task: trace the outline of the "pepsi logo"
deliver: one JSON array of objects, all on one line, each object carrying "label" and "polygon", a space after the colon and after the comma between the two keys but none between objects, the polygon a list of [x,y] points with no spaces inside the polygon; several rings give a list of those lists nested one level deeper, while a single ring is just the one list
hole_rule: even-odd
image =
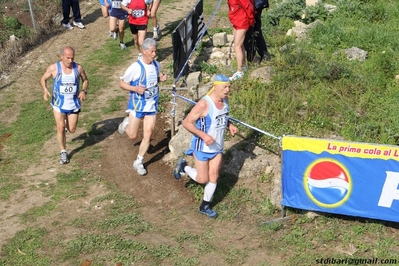
[{"label": "pepsi logo", "polygon": [[331,159],[319,159],[310,164],[305,172],[304,179],[304,184],[306,192],[310,199],[316,204],[322,207],[329,208],[334,208],[341,205],[349,198],[352,188],[351,178],[348,171],[342,164],[335,160]]}]

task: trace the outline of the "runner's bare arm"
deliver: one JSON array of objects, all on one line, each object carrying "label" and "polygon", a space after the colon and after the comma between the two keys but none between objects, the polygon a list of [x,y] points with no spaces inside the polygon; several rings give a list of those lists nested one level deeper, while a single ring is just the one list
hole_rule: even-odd
[{"label": "runner's bare arm", "polygon": [[55,77],[57,70],[56,64],[52,64],[47,68],[45,72],[40,79],[40,84],[42,88],[43,92],[43,97],[46,102],[49,99],[47,98],[52,96],[51,95],[47,87],[47,79],[49,79],[51,77]]},{"label": "runner's bare arm", "polygon": [[86,98],[87,90],[89,83],[87,76],[82,66],[80,65],[78,65],[78,69],[80,77],[82,81],[82,89],[79,94],[79,96],[78,96],[81,101],[84,101]]},{"label": "runner's bare arm", "polygon": [[125,80],[120,80],[119,85],[123,90],[136,92],[137,93],[141,95],[145,92],[146,88],[146,87],[142,85],[138,86],[132,86],[124,81]]}]

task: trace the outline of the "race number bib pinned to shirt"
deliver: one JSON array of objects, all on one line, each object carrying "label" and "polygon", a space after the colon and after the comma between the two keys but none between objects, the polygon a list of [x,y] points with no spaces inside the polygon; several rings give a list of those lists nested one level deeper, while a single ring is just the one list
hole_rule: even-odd
[{"label": "race number bib pinned to shirt", "polygon": [[141,9],[139,10],[132,10],[131,16],[135,18],[139,18],[144,17],[145,13],[145,10]]},{"label": "race number bib pinned to shirt", "polygon": [[71,98],[76,94],[77,90],[77,85],[74,83],[64,83],[60,84],[60,94],[61,94],[68,98]]},{"label": "race number bib pinned to shirt", "polygon": [[157,85],[156,87],[151,87],[147,89],[146,90],[144,94],[145,98],[146,99],[155,98],[158,94],[159,89]]},{"label": "race number bib pinned to shirt", "polygon": [[123,1],[112,1],[112,8],[115,8],[120,9],[121,7],[121,2]]}]

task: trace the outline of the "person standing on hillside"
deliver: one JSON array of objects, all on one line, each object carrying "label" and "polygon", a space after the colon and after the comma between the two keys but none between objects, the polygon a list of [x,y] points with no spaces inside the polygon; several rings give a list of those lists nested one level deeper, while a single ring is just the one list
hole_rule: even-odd
[{"label": "person standing on hillside", "polygon": [[232,81],[242,78],[244,74],[245,54],[244,41],[246,33],[249,29],[249,28],[253,26],[255,22],[254,17],[254,0],[228,0],[229,11],[228,14],[229,19],[233,26],[234,30],[234,42],[233,47],[235,52],[237,64],[237,70],[230,78],[231,82]]},{"label": "person standing on hillside", "polygon": [[264,59],[268,61],[270,60],[270,55],[267,49],[267,45],[262,32],[262,24],[261,17],[263,9],[268,8],[269,4],[268,0],[255,0],[254,2],[255,14],[254,19],[255,17],[255,22],[254,26],[249,29],[246,33],[244,42],[244,46],[246,51],[247,57],[247,62],[254,62],[257,53],[260,57],[260,62]]},{"label": "person standing on hillside", "polygon": [[[81,19],[81,15],[80,11],[79,0],[62,0],[62,9],[63,15],[62,26],[68,29],[72,30],[74,25],[81,29],[84,29],[85,27],[82,22]],[[73,17],[73,26],[70,23],[70,10],[72,7]]]},{"label": "person standing on hillside", "polygon": [[183,121],[183,127],[193,134],[190,148],[186,152],[186,154],[194,157],[195,168],[188,166],[184,158],[179,158],[176,168],[174,170],[174,176],[177,180],[181,178],[181,172],[187,173],[190,178],[200,184],[205,184],[203,200],[199,208],[200,213],[206,215],[210,218],[216,218],[218,213],[210,208],[210,203],[216,189],[219,172],[222,162],[222,154],[224,147],[224,136],[225,128],[228,127],[233,137],[238,131],[237,127],[230,123],[228,116],[229,108],[227,98],[230,88],[230,81],[228,77],[218,74],[214,80],[213,86],[209,93],[196,103],[190,112]]},{"label": "person standing on hillside", "polygon": [[150,145],[151,137],[155,127],[156,117],[158,109],[159,87],[158,82],[166,81],[167,76],[160,73],[160,63],[155,60],[157,46],[157,42],[151,38],[146,38],[142,45],[142,58],[138,60],[128,67],[124,74],[120,79],[119,86],[124,90],[129,91],[129,99],[126,112],[128,114],[120,124],[117,131],[121,134],[126,133],[131,140],[137,137],[140,124],[143,120],[143,138],[141,141],[137,158],[133,163],[133,167],[139,175],[146,175],[148,171],[144,168],[143,161],[144,157]]},{"label": "person standing on hillside", "polygon": [[[160,25],[158,24],[157,15],[157,11],[160,5],[161,1],[162,0],[154,0],[149,6],[149,17],[151,18],[153,27],[153,37],[156,41],[160,36],[161,34],[160,31]],[[148,0],[150,1],[152,0]]]},{"label": "person standing on hillside", "polygon": [[[71,133],[75,132],[81,107],[81,101],[85,101],[89,82],[85,72],[82,66],[74,62],[75,51],[72,47],[66,46],[61,50],[60,57],[60,61],[50,65],[40,79],[40,83],[43,90],[43,97],[46,102],[48,97],[52,97],[51,105],[53,109],[53,112],[57,127],[57,140],[61,150],[60,155],[60,163],[65,164],[69,163],[69,158],[66,149],[66,129]],[[51,95],[47,87],[47,81],[51,76],[53,79],[53,86],[52,93]],[[80,89],[80,79],[82,82],[82,89]]]},{"label": "person standing on hillside", "polygon": [[126,46],[124,42],[124,27],[125,21],[127,17],[128,16],[127,11],[123,10],[121,7],[122,0],[112,0],[112,8],[111,10],[109,23],[110,31],[113,35],[114,40],[116,40],[119,33],[119,38],[120,42],[119,45],[122,50],[126,49]]},{"label": "person standing on hillside", "polygon": [[127,11],[128,15],[128,19],[131,32],[133,35],[133,39],[137,49],[139,53],[138,57],[141,58],[142,54],[141,47],[145,38],[147,30],[148,17],[147,10],[147,3],[143,0],[123,0],[121,7],[123,10]]}]

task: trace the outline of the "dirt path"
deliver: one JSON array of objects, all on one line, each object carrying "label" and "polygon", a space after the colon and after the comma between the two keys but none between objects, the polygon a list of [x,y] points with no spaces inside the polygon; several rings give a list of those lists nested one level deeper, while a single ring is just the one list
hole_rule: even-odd
[{"label": "dirt path", "polygon": [[[95,143],[85,143],[85,128],[80,124],[76,133],[68,135],[68,148],[71,152],[72,159],[69,165],[58,165],[58,147],[55,136],[44,144],[40,152],[42,159],[40,165],[31,165],[28,170],[20,174],[19,178],[25,181],[26,186],[13,195],[8,203],[0,202],[0,212],[4,218],[0,220],[1,247],[12,237],[26,226],[20,222],[17,216],[36,206],[41,206],[51,199],[37,191],[27,188],[37,186],[44,182],[56,183],[55,177],[57,173],[69,171],[78,165],[82,166],[100,179],[117,185],[120,191],[131,194],[139,204],[139,209],[146,221],[161,229],[159,231],[138,235],[139,240],[145,238],[160,244],[174,244],[173,236],[180,232],[188,231],[196,235],[203,235],[210,231],[215,235],[214,246],[228,250],[231,246],[238,250],[250,250],[245,258],[240,258],[239,265],[257,265],[267,261],[272,265],[278,265],[279,257],[265,251],[261,244],[265,241],[256,233],[256,225],[262,217],[249,217],[243,214],[232,221],[212,220],[198,214],[197,203],[184,187],[184,181],[177,181],[172,178],[172,166],[164,160],[168,152],[168,142],[170,138],[169,113],[167,112],[158,116],[157,125],[145,163],[149,173],[144,177],[139,176],[132,169],[132,163],[138,151],[138,142],[129,140],[126,135],[119,135],[116,130],[124,115],[124,105],[118,116],[112,115],[102,115],[101,120],[95,123],[95,127],[104,133],[97,136]],[[45,42],[27,55],[17,72],[18,78],[10,79],[10,83],[4,90],[12,89],[12,84],[17,84],[21,92],[34,83],[34,93],[21,93],[17,101],[19,105],[11,112],[0,113],[0,120],[12,123],[17,117],[20,104],[41,97],[40,87],[37,82],[47,66],[59,59],[58,55],[60,48],[68,44],[77,50],[75,61],[80,62],[93,51],[102,46],[108,38],[108,20],[101,17],[99,2],[88,1],[81,4],[83,19],[87,29],[81,30],[76,28],[71,31],[67,30]],[[87,212],[86,208],[94,198],[107,193],[106,187],[99,183],[91,186],[84,198],[65,200],[63,204],[63,213],[52,214],[58,218],[73,219],[74,216],[99,214]],[[108,98],[127,94],[118,88],[118,78],[137,55],[136,49],[128,45],[126,60],[114,68],[110,74],[113,80],[110,89],[102,90],[96,95],[90,94],[90,86],[88,97],[94,97],[94,101],[90,104],[90,108],[100,108]],[[159,14],[161,29],[180,18],[189,11],[196,1],[184,0],[178,3],[179,8],[174,8],[174,4],[162,5]],[[200,265],[223,265],[227,262],[212,253],[202,257]],[[171,51],[171,37],[163,35],[159,45],[163,51]],[[100,159],[87,161],[86,156],[89,149],[101,149]],[[171,59],[171,54],[163,54],[161,64],[165,64]],[[42,225],[51,224],[51,219],[40,219],[35,222]],[[192,250],[184,246],[181,251],[189,256]],[[128,30],[125,37],[127,44],[132,35]],[[62,232],[65,237],[76,232]],[[82,111],[82,117],[88,114]]]}]

